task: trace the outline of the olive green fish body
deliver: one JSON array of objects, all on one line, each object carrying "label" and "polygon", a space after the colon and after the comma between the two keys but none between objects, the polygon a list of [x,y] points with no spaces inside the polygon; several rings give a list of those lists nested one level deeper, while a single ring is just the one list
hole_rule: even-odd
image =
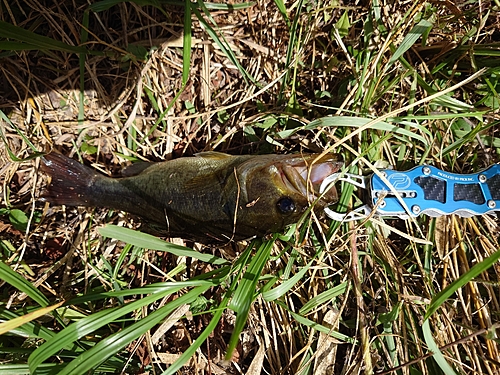
[{"label": "olive green fish body", "polygon": [[[147,220],[157,232],[173,237],[182,237],[204,242],[238,240],[282,230],[289,224],[296,222],[304,212],[317,198],[319,186],[323,178],[337,171],[343,162],[337,155],[328,155],[314,162],[318,155],[281,155],[235,156],[211,152],[164,162],[144,164],[134,175],[120,178],[111,178],[97,173],[92,169],[55,152],[45,155],[42,170],[51,176],[51,181],[42,195],[42,199],[54,203],[74,206],[105,207],[133,213]],[[332,188],[325,196],[316,201],[314,208],[318,210],[337,201],[336,192]]]}]

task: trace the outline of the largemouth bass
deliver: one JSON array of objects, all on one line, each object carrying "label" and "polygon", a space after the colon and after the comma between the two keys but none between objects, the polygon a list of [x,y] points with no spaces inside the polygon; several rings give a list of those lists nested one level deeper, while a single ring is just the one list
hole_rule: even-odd
[{"label": "largemouth bass", "polygon": [[113,178],[105,176],[84,165],[57,152],[52,152],[42,158],[42,171],[50,176],[50,182],[41,195],[41,199],[57,205],[103,207],[129,212],[145,219],[158,234],[206,242],[240,240],[281,231],[288,225],[297,222],[310,205],[314,204],[313,210],[319,214],[328,205],[338,201],[336,189],[331,189],[319,199],[319,188],[323,179],[339,170],[343,163],[339,155],[329,154],[318,159],[319,154],[297,155],[281,155],[233,156],[216,152],[204,152],[192,157],[186,157],[158,163],[138,163],[125,170],[127,177]]}]

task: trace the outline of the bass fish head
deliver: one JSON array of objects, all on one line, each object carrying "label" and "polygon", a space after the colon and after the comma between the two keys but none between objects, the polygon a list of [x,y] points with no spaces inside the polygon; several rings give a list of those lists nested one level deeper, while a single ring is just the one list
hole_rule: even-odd
[{"label": "bass fish head", "polygon": [[237,168],[238,184],[241,192],[236,217],[236,232],[242,232],[248,228],[248,234],[252,231],[261,234],[283,230],[287,225],[297,222],[312,204],[314,212],[319,213],[327,206],[338,201],[337,191],[333,187],[322,196],[319,192],[320,186],[324,179],[339,170],[343,164],[342,158],[335,154],[310,154],[308,155],[271,155],[248,160]]}]

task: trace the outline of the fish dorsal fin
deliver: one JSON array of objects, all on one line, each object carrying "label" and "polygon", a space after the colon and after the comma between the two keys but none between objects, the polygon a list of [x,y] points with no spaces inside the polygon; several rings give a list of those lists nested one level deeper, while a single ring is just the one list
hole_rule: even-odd
[{"label": "fish dorsal fin", "polygon": [[133,164],[122,169],[121,174],[124,177],[128,177],[137,176],[155,163],[151,162],[142,161]]},{"label": "fish dorsal fin", "polygon": [[226,170],[233,174],[233,169],[230,167],[226,168],[236,156],[214,151],[207,151],[194,154],[195,160],[198,159],[197,164],[199,167],[199,175],[195,176],[185,183],[185,188],[191,190],[204,189],[208,186],[220,184],[225,178]]},{"label": "fish dorsal fin", "polygon": [[215,151],[205,151],[203,152],[202,152],[194,154],[196,157],[200,157],[208,159],[217,160],[222,160],[227,158],[231,158],[233,156],[227,154]]}]

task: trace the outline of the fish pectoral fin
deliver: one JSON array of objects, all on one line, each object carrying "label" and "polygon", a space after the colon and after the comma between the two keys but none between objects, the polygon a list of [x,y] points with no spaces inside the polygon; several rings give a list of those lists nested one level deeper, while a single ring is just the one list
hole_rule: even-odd
[{"label": "fish pectoral fin", "polygon": [[218,181],[215,175],[211,176],[207,174],[207,175],[198,176],[194,177],[183,184],[183,189],[187,192],[185,193],[192,192],[197,192],[201,193],[207,190],[207,186],[212,186],[216,190],[220,185],[220,181]]},{"label": "fish pectoral fin", "polygon": [[215,160],[221,160],[234,157],[231,155],[215,151],[205,151],[203,152],[202,152],[194,154],[194,156],[208,159]]},{"label": "fish pectoral fin", "polygon": [[121,174],[124,177],[129,177],[136,176],[140,174],[144,171],[151,166],[155,164],[156,163],[150,162],[145,162],[141,161],[133,164],[122,169]]}]

